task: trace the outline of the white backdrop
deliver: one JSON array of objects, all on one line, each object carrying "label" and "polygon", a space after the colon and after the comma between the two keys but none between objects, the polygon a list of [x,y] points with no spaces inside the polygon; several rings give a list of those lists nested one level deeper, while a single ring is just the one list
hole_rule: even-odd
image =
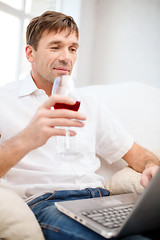
[{"label": "white backdrop", "polygon": [[62,0],[62,11],[73,16],[77,22],[80,28],[80,43],[79,56],[74,74],[78,81],[78,86],[83,86],[91,84],[118,83],[128,81],[137,81],[144,82],[157,87],[160,87],[160,0],[75,0]]}]

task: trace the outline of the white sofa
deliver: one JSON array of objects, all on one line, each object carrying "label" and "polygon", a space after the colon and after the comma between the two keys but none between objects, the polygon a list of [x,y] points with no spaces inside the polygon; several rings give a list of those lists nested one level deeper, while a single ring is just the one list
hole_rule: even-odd
[{"label": "white sofa", "polygon": [[[84,88],[84,92],[85,91],[99,100],[104,101],[106,105],[114,114],[125,127],[128,131],[134,138],[135,142],[146,148],[152,152],[160,159],[160,89],[148,85],[143,83],[135,82],[124,82],[124,83],[108,85],[103,85],[89,86]],[[139,181],[142,174],[135,172],[132,168],[126,167],[126,163],[122,160],[111,165],[107,164],[102,158],[102,164],[101,168],[98,172],[104,176],[108,176],[106,179],[106,187],[110,190],[111,194],[117,194],[131,192],[135,192],[140,193],[144,190]]]},{"label": "white sofa", "polygon": [[[156,154],[160,159],[160,89],[155,88],[138,82],[128,82],[130,83],[125,83],[109,85],[104,85],[90,86],[82,88],[81,91],[87,92],[100,100],[102,99],[105,103],[126,128],[130,134],[134,137],[136,142]],[[40,228],[33,214],[24,201],[19,196],[8,189],[0,187],[0,239],[13,240],[33,240],[37,239],[41,240],[44,239]],[[102,158],[102,165],[98,172],[103,175],[106,179],[106,187],[110,190],[112,194],[117,194],[129,192],[134,192],[141,193],[143,190],[139,182],[141,174],[136,172],[127,166],[122,159],[120,161],[111,165],[107,164]]]}]

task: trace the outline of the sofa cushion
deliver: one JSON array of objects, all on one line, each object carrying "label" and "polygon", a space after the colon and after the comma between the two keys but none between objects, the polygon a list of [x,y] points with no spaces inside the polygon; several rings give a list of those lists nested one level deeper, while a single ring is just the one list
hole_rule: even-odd
[{"label": "sofa cushion", "polygon": [[0,187],[0,239],[11,240],[44,240],[44,238],[40,227],[34,215],[28,206],[17,194],[10,190],[6,188]]}]

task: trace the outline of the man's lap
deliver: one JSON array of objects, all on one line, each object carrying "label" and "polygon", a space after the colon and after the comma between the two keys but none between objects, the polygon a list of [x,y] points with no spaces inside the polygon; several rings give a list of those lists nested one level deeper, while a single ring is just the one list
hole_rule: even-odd
[{"label": "man's lap", "polygon": [[[106,196],[110,194],[104,189],[98,189],[87,189],[80,191],[60,191],[53,193],[48,193],[41,196],[33,200],[28,204],[34,213],[41,227],[44,234],[46,240],[58,239],[59,240],[86,240],[90,239],[95,240],[106,240],[98,234],[87,228],[74,220],[57,210],[54,203],[58,201],[70,200],[75,199]],[[129,240],[146,240],[152,238],[146,238],[139,235],[131,236],[122,239]],[[80,195],[78,198],[78,194]]]}]

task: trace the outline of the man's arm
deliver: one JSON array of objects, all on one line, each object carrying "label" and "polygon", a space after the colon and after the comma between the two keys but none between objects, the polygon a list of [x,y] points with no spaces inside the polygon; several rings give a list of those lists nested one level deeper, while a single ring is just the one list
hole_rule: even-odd
[{"label": "man's arm", "polygon": [[[69,104],[75,104],[75,101],[68,97],[57,95],[50,97],[44,104],[39,107],[36,113],[31,121],[23,131],[22,131],[11,139],[3,143],[0,147],[0,177],[2,177],[5,173],[22,159],[26,154],[35,149],[45,144],[50,137],[55,136],[66,136],[66,130],[62,128],[56,128],[56,126],[60,126],[77,127],[82,127],[85,125],[82,121],[86,119],[81,113],[73,111],[63,109],[55,110],[51,110],[52,106],[57,102]],[[70,130],[70,135],[72,136],[76,135],[76,131]]]},{"label": "man's arm", "polygon": [[129,165],[131,167],[135,170],[142,173],[141,182],[141,184],[145,187],[146,187],[151,178],[156,174],[158,170],[160,165],[160,161],[159,160],[154,154],[147,150],[135,143],[134,143],[131,149],[125,154],[123,158]]},{"label": "man's arm", "polygon": [[11,139],[3,143],[0,147],[0,177],[1,177],[11,168],[16,164],[31,150],[27,149],[27,145],[24,140],[23,137],[23,133],[21,133]]}]

